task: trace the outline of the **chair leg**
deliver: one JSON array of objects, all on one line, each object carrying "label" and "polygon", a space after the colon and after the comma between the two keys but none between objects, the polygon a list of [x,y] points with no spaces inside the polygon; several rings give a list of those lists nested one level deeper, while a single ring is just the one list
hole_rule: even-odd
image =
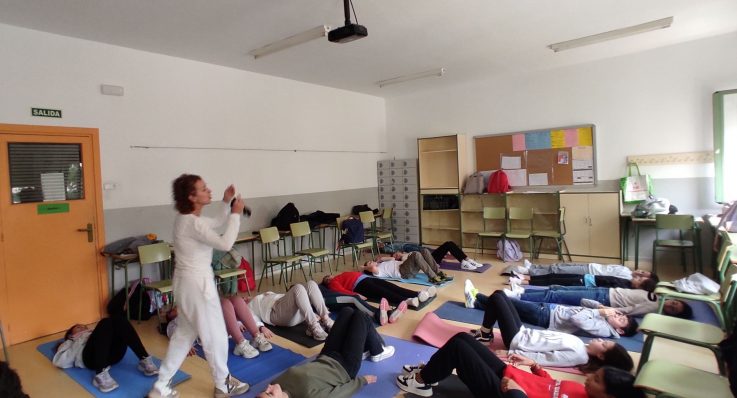
[{"label": "chair leg", "polygon": [[647,335],[646,339],[643,345],[643,348],[637,368],[639,372],[647,361],[648,361],[655,335]]},{"label": "chair leg", "polygon": [[654,243],[652,253],[652,273],[657,273],[657,247]]},{"label": "chair leg", "polygon": [[569,262],[572,262],[572,258],[569,250],[567,246],[567,244],[564,238],[562,240],[562,247],[565,248],[565,251],[568,256],[569,260]]}]

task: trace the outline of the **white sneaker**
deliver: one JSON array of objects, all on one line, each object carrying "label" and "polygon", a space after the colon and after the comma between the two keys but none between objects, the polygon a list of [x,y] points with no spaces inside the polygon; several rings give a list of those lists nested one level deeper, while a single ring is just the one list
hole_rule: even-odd
[{"label": "white sneaker", "polygon": [[149,376],[157,375],[159,371],[151,356],[149,356],[140,360],[137,367],[139,371],[141,371],[144,375]]},{"label": "white sneaker", "polygon": [[521,286],[519,281],[515,278],[514,279],[510,279],[510,284],[511,290],[520,296],[525,293],[525,289]]},{"label": "white sneaker", "polygon": [[[403,365],[402,371],[402,375],[407,375],[415,373],[419,373],[425,365],[425,362],[421,362],[417,365]],[[433,383],[431,383],[431,386],[437,386],[440,384],[437,382]]]},{"label": "white sneaker", "polygon": [[467,258],[466,261],[470,262],[470,263],[478,268],[484,267],[483,266],[483,264],[473,259],[469,258]]},{"label": "white sneaker", "polygon": [[316,340],[321,341],[325,341],[328,335],[320,325],[317,321],[314,325],[308,325],[306,329],[306,335],[311,337]]},{"label": "white sneaker", "polygon": [[233,355],[241,356],[248,359],[253,358],[259,355],[259,351],[255,348],[249,344],[249,341],[244,339],[244,340],[236,345],[233,351]]},{"label": "white sneaker", "polygon": [[424,290],[428,293],[429,297],[430,298],[435,297],[437,294],[437,289],[435,286],[431,286],[425,289]]},{"label": "white sneaker", "polygon": [[423,290],[419,292],[417,297],[421,303],[422,303],[428,300],[430,297],[429,293],[425,290]]},{"label": "white sneaker", "polygon": [[175,390],[170,387],[169,384],[163,384],[159,381],[157,381],[147,395],[148,398],[175,398],[179,397],[179,393]]},{"label": "white sneaker", "polygon": [[509,289],[503,289],[503,291],[507,296],[511,298],[518,299],[520,298],[520,294],[517,293]]},{"label": "white sneaker", "polygon": [[408,304],[410,307],[417,308],[419,307],[420,301],[418,297],[415,297],[405,300]]},{"label": "white sneaker", "polygon": [[252,345],[258,349],[259,351],[264,352],[272,350],[273,347],[266,337],[265,337],[263,333],[257,333],[252,342]]},{"label": "white sneaker", "polygon": [[529,270],[529,269],[532,265],[532,264],[529,260],[525,259],[523,261],[523,267]]},{"label": "white sneaker", "polygon": [[520,265],[516,265],[518,266],[513,267],[511,271],[514,272],[519,273],[517,274],[529,275],[529,268],[525,268],[527,267]]},{"label": "white sneaker", "polygon": [[237,379],[231,375],[227,375],[225,382],[225,391],[215,387],[214,392],[214,398],[227,398],[235,396],[241,395],[248,391],[250,387],[248,383],[243,382]]},{"label": "white sneaker", "polygon": [[369,359],[373,362],[378,362],[393,356],[395,352],[395,348],[392,346],[384,346],[382,352],[376,355],[372,355]]},{"label": "white sneaker", "polygon": [[476,289],[470,279],[466,279],[464,288],[465,300],[465,308],[473,308],[476,300],[476,294],[478,293],[478,289]]},{"label": "white sneaker", "polygon": [[102,392],[106,393],[116,389],[119,387],[118,383],[110,376],[109,371],[110,367],[108,366],[99,373],[95,375],[93,379],[92,384]]},{"label": "white sneaker", "polygon": [[475,271],[477,268],[477,266],[467,260],[463,260],[461,263],[461,268],[464,270]]},{"label": "white sneaker", "polygon": [[408,375],[403,375],[397,376],[396,380],[396,384],[401,390],[417,395],[425,397],[429,397],[433,395],[433,391],[431,385],[417,382],[415,379],[415,373],[412,373]]}]

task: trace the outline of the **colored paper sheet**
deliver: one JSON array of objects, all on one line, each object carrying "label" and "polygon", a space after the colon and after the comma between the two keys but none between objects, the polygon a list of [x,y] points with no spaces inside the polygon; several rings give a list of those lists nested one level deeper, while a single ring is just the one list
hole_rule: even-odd
[{"label": "colored paper sheet", "polygon": [[516,151],[522,151],[526,150],[525,141],[525,135],[523,134],[515,134],[512,136],[513,146],[513,150]]},{"label": "colored paper sheet", "polygon": [[593,170],[573,170],[573,181],[574,185],[583,184],[590,184],[594,183],[594,177]]},{"label": "colored paper sheet", "polygon": [[567,129],[563,131],[565,131],[565,135],[566,147],[574,147],[580,145],[579,140],[578,129]]},{"label": "colored paper sheet", "polygon": [[551,148],[563,148],[571,145],[566,145],[566,135],[565,130],[554,130],[550,132],[551,142]]},{"label": "colored paper sheet", "polygon": [[515,170],[504,170],[508,177],[509,185],[513,187],[526,186],[527,184],[527,169],[517,169]]},{"label": "colored paper sheet", "polygon": [[501,168],[505,170],[510,169],[520,169],[521,167],[521,157],[519,156],[502,156],[501,161]]},{"label": "colored paper sheet", "polygon": [[530,174],[529,175],[529,185],[532,186],[540,186],[549,185],[548,180],[548,174],[546,173],[532,173]]},{"label": "colored paper sheet", "polygon": [[593,147],[589,146],[577,146],[572,148],[572,156],[573,160],[593,160]]},{"label": "colored paper sheet", "polygon": [[549,130],[543,131],[527,133],[525,134],[525,138],[526,150],[547,149],[551,148],[551,137],[550,132]]},{"label": "colored paper sheet", "polygon": [[583,146],[593,146],[592,132],[590,127],[586,127],[584,128],[578,128],[578,145]]}]

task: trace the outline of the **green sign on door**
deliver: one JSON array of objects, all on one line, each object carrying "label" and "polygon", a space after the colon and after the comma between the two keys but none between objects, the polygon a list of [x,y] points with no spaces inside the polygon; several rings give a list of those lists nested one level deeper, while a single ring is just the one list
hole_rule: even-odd
[{"label": "green sign on door", "polygon": [[37,205],[37,214],[46,214],[65,213],[69,213],[69,203],[60,203],[58,204],[41,204]]}]

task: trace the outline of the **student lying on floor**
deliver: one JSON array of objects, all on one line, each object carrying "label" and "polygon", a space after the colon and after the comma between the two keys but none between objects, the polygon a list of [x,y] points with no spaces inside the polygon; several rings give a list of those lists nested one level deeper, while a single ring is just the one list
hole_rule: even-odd
[{"label": "student lying on floor", "polygon": [[[477,262],[466,255],[458,245],[451,241],[446,241],[435,249],[429,252],[437,264],[442,262],[446,254],[450,253],[455,258],[461,263],[461,268],[467,270],[474,270],[484,265]],[[391,244],[383,243],[379,243],[379,250],[384,253],[391,254],[401,253],[402,255],[413,252],[421,252],[425,250],[429,251],[429,249],[423,248],[420,244],[404,242],[395,242]]]},{"label": "student lying on floor", "polygon": [[562,286],[574,286],[597,287],[614,288],[641,289],[650,292],[654,291],[659,280],[657,275],[651,273],[649,277],[638,275],[633,275],[631,279],[626,279],[613,276],[599,276],[591,274],[560,274],[530,275],[518,274],[513,271],[513,275],[510,278],[510,283],[516,279],[518,283],[522,285],[545,286],[557,285]]},{"label": "student lying on floor", "polygon": [[280,294],[272,292],[266,292],[251,298],[248,304],[253,314],[258,320],[271,325],[291,327],[304,322],[307,326],[306,334],[316,340],[321,341],[326,340],[329,331],[333,325],[333,321],[329,316],[329,311],[325,304],[322,294],[316,282],[310,280],[303,284],[297,284],[293,286],[284,294]]},{"label": "student lying on floor", "polygon": [[322,283],[331,290],[344,294],[355,295],[357,294],[372,301],[379,301],[385,297],[391,305],[398,305],[405,300],[410,307],[417,308],[422,303],[435,296],[437,291],[435,287],[431,286],[418,292],[398,286],[382,279],[371,277],[361,272],[353,271],[349,271],[336,275],[328,275],[324,277]]},{"label": "student lying on floor", "polygon": [[336,312],[340,311],[343,307],[351,307],[359,310],[367,315],[378,324],[383,325],[397,322],[407,310],[408,306],[406,301],[400,302],[398,306],[391,308],[386,298],[381,298],[379,307],[378,308],[371,305],[363,299],[354,294],[350,294],[339,293],[329,289],[324,284],[320,284],[319,286],[326,305],[331,311]]},{"label": "student lying on floor", "polygon": [[375,261],[367,261],[363,267],[363,271],[370,275],[381,278],[392,278],[409,279],[414,278],[420,271],[426,274],[430,283],[439,284],[454,279],[440,270],[429,250],[423,248],[423,250],[409,253],[397,252],[390,256],[377,256]]},{"label": "student lying on floor", "polygon": [[259,398],[347,398],[352,396],[365,385],[376,382],[376,375],[357,376],[362,360],[370,357],[370,361],[377,362],[390,357],[394,354],[394,347],[385,345],[368,316],[361,312],[351,308],[344,308],[340,312],[322,350],[315,360],[305,365],[292,367],[274,380],[265,391],[258,395]]},{"label": "student lying on floor", "polygon": [[[653,293],[638,289],[608,288],[561,286],[552,286],[547,289],[525,289],[513,283],[511,290],[505,289],[508,295],[525,301],[574,305],[583,305],[596,308],[612,308],[622,313],[633,316],[656,312],[659,305],[657,296]],[[682,300],[669,299],[664,302],[663,314],[689,319],[694,315],[690,306]],[[477,301],[481,301],[477,295]]]},{"label": "student lying on floor", "polygon": [[[543,310],[530,308],[531,312],[518,312],[517,300],[510,299],[502,291],[497,291],[489,297],[481,328],[470,332],[477,341],[493,343],[492,326],[498,323],[504,345],[509,349],[508,354],[528,357],[545,366],[553,366],[564,367],[577,366],[584,371],[590,371],[602,366],[613,366],[628,371],[633,368],[633,361],[625,348],[609,340],[594,339],[587,345],[579,338],[571,334],[553,330],[559,327],[552,319],[546,325],[538,321]],[[544,327],[551,326],[549,330],[534,329],[523,327],[522,321]],[[599,321],[607,332],[610,326],[605,321]]]},{"label": "student lying on floor", "polygon": [[620,278],[630,280],[635,276],[650,277],[652,273],[648,271],[638,270],[632,270],[624,265],[614,264],[582,263],[559,263],[544,265],[531,263],[525,258],[523,265],[514,267],[511,269],[518,273],[534,276],[553,274],[575,274],[580,275],[589,274],[597,276],[611,276]]},{"label": "student lying on floor", "polygon": [[[486,347],[464,333],[458,333],[434,354],[427,364],[405,365],[402,370],[403,374],[396,378],[396,385],[404,391],[428,398],[433,394],[432,386],[451,375],[453,369],[475,397],[482,398],[544,398],[557,397],[580,398],[644,398],[644,393],[634,388],[634,376],[621,369],[605,366],[588,374],[585,385],[570,380],[555,380],[534,360],[517,355],[510,357],[510,364],[505,363]],[[518,365],[529,366],[531,373],[518,369]]]},{"label": "student lying on floor", "polygon": [[91,383],[102,392],[109,392],[119,387],[118,383],[110,376],[109,371],[111,366],[121,361],[130,347],[139,359],[138,370],[148,377],[158,374],[158,369],[144,347],[138,335],[133,327],[125,317],[118,316],[111,318],[103,318],[91,331],[87,326],[79,324],[72,326],[66,333],[63,341],[57,348],[52,361],[55,366],[62,368],[78,367],[91,369],[96,373]]},{"label": "student lying on floor", "polygon": [[[237,296],[227,297],[229,298],[220,297],[221,305],[227,331],[236,343],[233,354],[249,359],[258,356],[260,352],[265,352],[271,350],[272,346],[268,340],[273,337],[273,333],[261,322],[254,317],[247,303],[243,297]],[[176,307],[167,313],[167,319],[169,322],[167,326],[167,336],[171,337],[177,325],[177,310]],[[243,331],[247,331],[254,337],[251,343],[243,337]],[[191,350],[189,355],[194,355],[195,351]]]}]

